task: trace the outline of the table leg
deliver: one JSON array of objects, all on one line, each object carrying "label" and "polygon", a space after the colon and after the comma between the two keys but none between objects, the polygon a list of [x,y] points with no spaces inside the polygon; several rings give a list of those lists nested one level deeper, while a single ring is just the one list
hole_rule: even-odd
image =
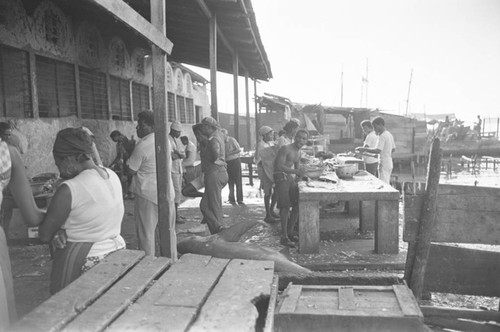
[{"label": "table leg", "polygon": [[319,240],[320,236],[319,221],[319,201],[303,201],[299,203],[299,252],[302,254],[308,254],[319,253]]},{"label": "table leg", "polygon": [[253,186],[253,164],[251,163],[248,164],[249,172],[249,182],[250,186]]},{"label": "table leg", "polygon": [[376,208],[375,231],[375,252],[379,254],[397,254],[399,249],[399,214],[398,210],[400,201],[394,200],[392,201],[376,201]]},{"label": "table leg", "polygon": [[360,201],[356,200],[350,200],[352,201],[348,201],[348,212],[349,216],[354,217],[359,217],[360,215]]},{"label": "table leg", "polygon": [[373,231],[376,217],[376,208],[375,210],[376,202],[374,201],[363,201],[361,202],[360,203],[360,225],[359,223],[361,233],[364,233],[368,231]]}]

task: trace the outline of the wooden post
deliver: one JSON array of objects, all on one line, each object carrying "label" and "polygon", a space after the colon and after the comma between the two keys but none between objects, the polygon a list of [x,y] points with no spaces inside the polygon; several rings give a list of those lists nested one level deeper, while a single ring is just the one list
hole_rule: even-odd
[{"label": "wooden post", "polygon": [[239,57],[237,52],[235,52],[233,56],[233,72],[234,106],[234,138],[240,143],[239,130],[239,90],[238,86],[239,64]]},{"label": "wooden post", "polygon": [[258,80],[254,79],[254,96],[255,116],[255,123],[256,131],[255,129],[256,135],[255,139],[256,143],[256,148],[260,139],[259,131],[260,125],[258,117],[258,107],[257,88],[257,81]]},{"label": "wooden post", "polygon": [[211,116],[217,120],[218,120],[217,90],[217,27],[217,22],[215,14],[209,19],[209,41],[210,73],[211,97]]},{"label": "wooden post", "polygon": [[[177,244],[175,228],[175,216],[174,197],[170,197],[168,188],[172,186],[171,173],[171,153],[170,146],[167,135],[168,131],[167,120],[168,109],[167,108],[166,80],[167,58],[166,54],[158,47],[153,44],[152,49],[153,85],[154,92],[153,101],[153,108],[155,116],[155,138],[156,164],[158,199],[158,225],[160,236],[160,243],[161,255],[170,257],[173,261],[177,261]],[[166,7],[165,0],[151,0],[151,21],[154,26],[166,35],[166,30],[165,13]]]},{"label": "wooden post", "polygon": [[432,230],[435,222],[437,203],[437,196],[439,183],[441,159],[442,159],[442,152],[440,148],[440,142],[439,138],[435,138],[432,143],[428,168],[428,174],[426,188],[426,192],[422,209],[421,219],[419,223],[419,228],[415,248],[415,255],[411,269],[410,287],[418,301],[421,299],[423,289],[426,266],[431,245]]},{"label": "wooden post", "polygon": [[251,132],[251,121],[250,114],[249,93],[249,84],[248,79],[249,81],[248,71],[246,71],[245,74],[245,92],[246,112],[246,119],[247,127],[246,125],[247,131],[247,151],[250,151],[252,147]]}]

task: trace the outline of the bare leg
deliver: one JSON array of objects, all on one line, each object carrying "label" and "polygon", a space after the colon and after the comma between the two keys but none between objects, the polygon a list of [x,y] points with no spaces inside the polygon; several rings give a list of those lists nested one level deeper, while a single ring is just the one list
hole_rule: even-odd
[{"label": "bare leg", "polygon": [[290,219],[288,223],[288,227],[287,232],[288,230],[288,235],[290,238],[295,237],[295,227],[298,220],[298,213],[299,211],[298,206],[295,206],[291,208]]},{"label": "bare leg", "polygon": [[290,209],[287,207],[280,209],[280,213],[281,223],[282,234],[280,242],[281,244],[293,247],[294,243],[289,239],[288,234],[288,225],[290,213]]},{"label": "bare leg", "polygon": [[277,200],[277,193],[273,188],[273,192],[271,196],[271,202],[269,210],[271,217],[279,217],[274,211],[275,206],[276,208]]}]

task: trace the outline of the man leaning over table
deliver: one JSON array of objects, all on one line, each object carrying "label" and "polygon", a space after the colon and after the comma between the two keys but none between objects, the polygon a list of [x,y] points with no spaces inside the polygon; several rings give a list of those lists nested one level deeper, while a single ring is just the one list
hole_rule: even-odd
[{"label": "man leaning over table", "polygon": [[380,155],[379,156],[379,165],[378,169],[379,173],[379,177],[384,183],[390,184],[390,177],[392,172],[393,166],[392,154],[395,150],[395,146],[394,139],[392,135],[389,131],[385,129],[385,121],[380,117],[376,117],[372,122],[374,129],[378,136],[377,147],[372,149],[363,147],[357,149],[360,153],[366,152]]},{"label": "man leaning over table", "polygon": [[[372,123],[368,120],[363,120],[360,125],[361,125],[363,131],[366,136],[365,138],[363,147],[373,149],[377,147],[378,139],[373,127]],[[371,154],[365,151],[362,155],[365,165],[366,171],[372,174],[376,177],[378,177],[378,155]],[[357,147],[356,150],[360,150]]]}]

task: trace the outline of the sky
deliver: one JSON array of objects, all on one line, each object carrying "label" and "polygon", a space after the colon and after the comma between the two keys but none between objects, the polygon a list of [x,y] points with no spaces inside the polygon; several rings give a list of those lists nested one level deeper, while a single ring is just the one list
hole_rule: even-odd
[{"label": "sky", "polygon": [[[261,95],[266,92],[286,97],[295,102],[333,106],[378,108],[393,114],[422,113],[431,114],[454,113],[460,119],[472,124],[478,114],[483,118],[500,116],[500,0],[268,0],[252,0],[258,27],[271,67],[273,78],[268,82],[259,82],[256,94]],[[233,113],[232,75],[218,73],[218,94],[219,112]],[[239,112],[245,115],[244,96],[244,81],[242,77],[239,85],[242,104]],[[362,83],[362,77],[367,78],[367,84]]]}]

